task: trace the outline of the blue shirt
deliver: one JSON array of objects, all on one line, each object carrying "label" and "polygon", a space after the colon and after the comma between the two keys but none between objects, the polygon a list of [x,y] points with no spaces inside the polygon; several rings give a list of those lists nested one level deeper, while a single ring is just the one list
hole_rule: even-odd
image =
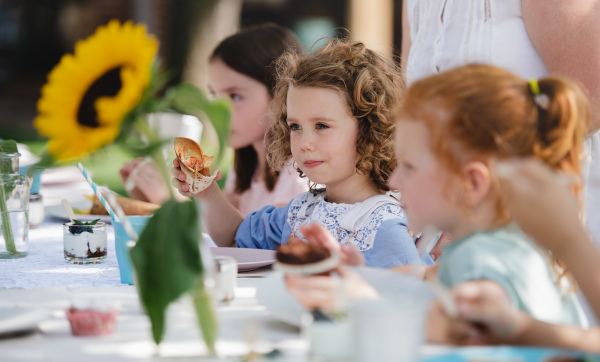
[{"label": "blue shirt", "polygon": [[413,238],[408,233],[406,222],[406,216],[399,203],[393,202],[375,205],[372,210],[366,211],[363,220],[356,223],[359,227],[352,232],[339,227],[344,224],[344,217],[364,205],[367,201],[355,204],[335,204],[324,201],[324,196],[307,192],[296,197],[287,206],[278,208],[271,206],[267,206],[247,216],[238,228],[235,239],[236,246],[244,248],[275,249],[281,244],[287,243],[293,227],[295,235],[304,240],[303,235],[298,231],[299,225],[318,222],[325,226],[342,244],[350,243],[356,246],[364,253],[366,266],[386,268],[408,264],[434,264],[427,254],[422,260],[418,254]]}]

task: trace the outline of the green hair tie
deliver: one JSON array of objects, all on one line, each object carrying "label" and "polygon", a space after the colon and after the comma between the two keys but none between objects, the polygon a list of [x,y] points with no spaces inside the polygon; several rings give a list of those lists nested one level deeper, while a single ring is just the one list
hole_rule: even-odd
[{"label": "green hair tie", "polygon": [[541,94],[541,91],[539,87],[538,80],[534,78],[532,78],[529,80],[529,84],[531,92],[536,96]]}]

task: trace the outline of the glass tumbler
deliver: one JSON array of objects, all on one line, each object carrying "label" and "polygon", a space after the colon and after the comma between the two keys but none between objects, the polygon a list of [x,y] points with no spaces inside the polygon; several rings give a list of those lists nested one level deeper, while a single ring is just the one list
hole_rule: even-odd
[{"label": "glass tumbler", "polygon": [[107,257],[107,224],[100,222],[94,225],[77,225],[70,222],[63,224],[64,250],[64,258],[72,264],[79,264],[100,263]]}]

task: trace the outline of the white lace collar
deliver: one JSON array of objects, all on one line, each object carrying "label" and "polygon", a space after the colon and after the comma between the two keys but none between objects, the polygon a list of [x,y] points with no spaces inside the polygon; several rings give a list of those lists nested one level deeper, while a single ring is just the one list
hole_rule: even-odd
[{"label": "white lace collar", "polygon": [[326,227],[341,244],[351,243],[357,246],[362,252],[372,248],[377,229],[384,221],[396,218],[407,219],[399,203],[389,196],[383,195],[374,196],[362,202],[351,204],[340,204],[325,202],[326,192],[315,193],[307,192],[295,197],[289,208],[287,220],[293,234],[305,241],[305,238],[299,230],[300,225],[307,225],[313,222],[318,222]]}]

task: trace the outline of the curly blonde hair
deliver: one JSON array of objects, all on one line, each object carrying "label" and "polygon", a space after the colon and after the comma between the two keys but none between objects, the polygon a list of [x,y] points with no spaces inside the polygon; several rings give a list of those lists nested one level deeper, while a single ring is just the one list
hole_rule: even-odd
[{"label": "curly blonde hair", "polygon": [[[286,52],[276,62],[278,78],[273,99],[270,106],[271,122],[266,134],[268,163],[274,170],[281,170],[292,158],[290,143],[290,130],[286,121],[287,117],[286,103],[288,91],[291,86],[324,88],[337,90],[345,100],[352,114],[358,121],[359,133],[356,148],[360,157],[355,167],[359,174],[368,176],[380,190],[390,190],[386,182],[396,167],[394,152],[394,109],[397,103],[401,101],[405,84],[398,67],[392,59],[387,59],[367,48],[363,43],[341,39],[329,39],[324,46],[309,54]],[[297,168],[301,177],[305,176],[301,170]]]}]

